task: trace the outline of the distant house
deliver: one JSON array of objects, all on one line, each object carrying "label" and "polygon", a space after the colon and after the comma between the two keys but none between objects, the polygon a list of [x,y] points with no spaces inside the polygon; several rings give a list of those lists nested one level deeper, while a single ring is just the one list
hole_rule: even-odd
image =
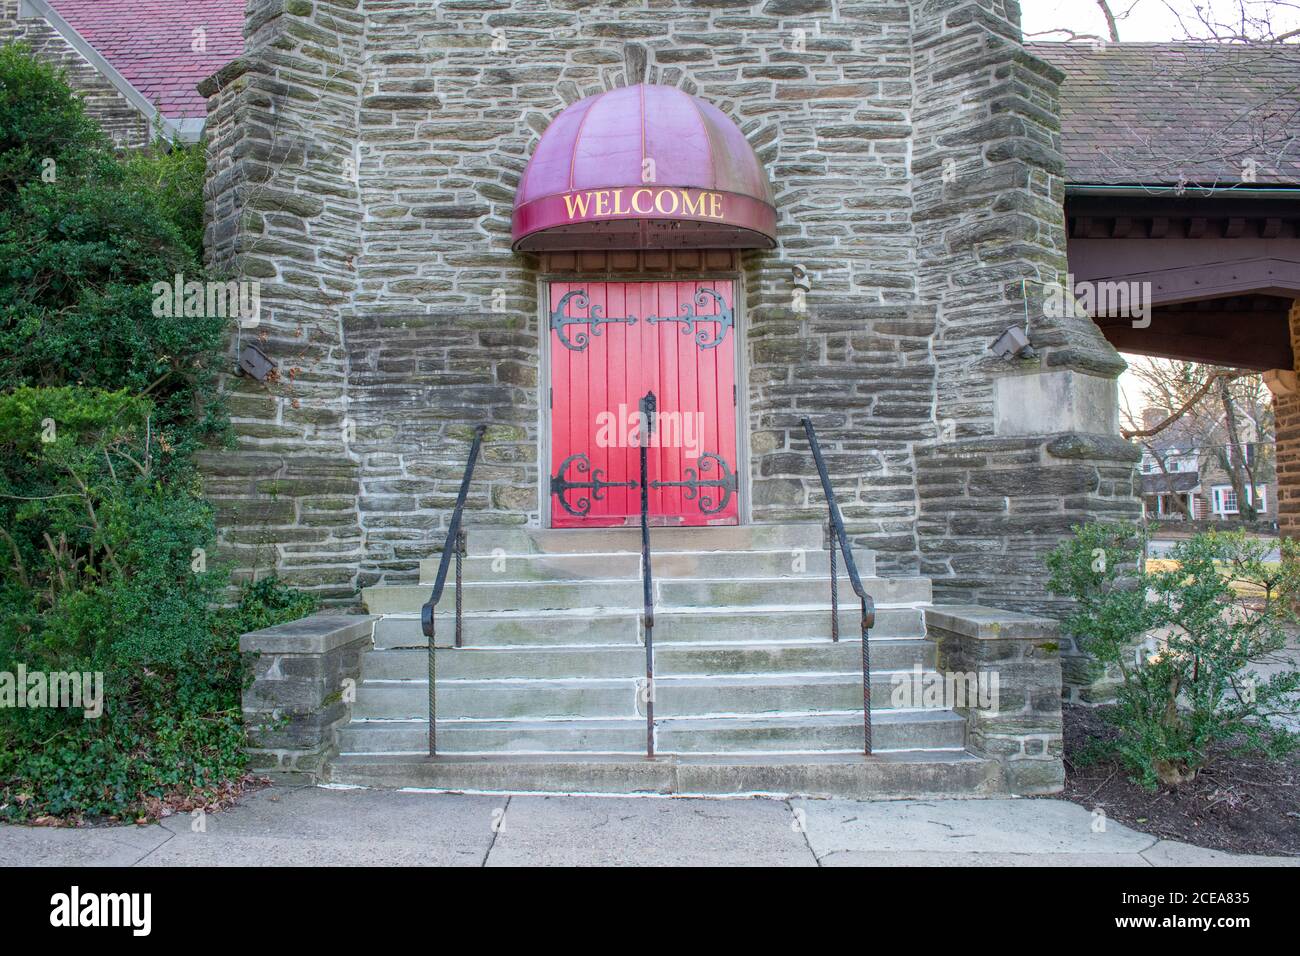
[{"label": "distant house", "polygon": [[197,92],[197,83],[243,53],[244,0],[187,0],[183,3],[154,0],[0,0],[0,44],[19,40],[31,46],[38,56],[63,66],[73,87],[83,94],[89,113],[121,148],[145,146],[157,131],[172,140],[194,142],[201,136],[207,117],[206,99]]},{"label": "distant house", "polygon": [[[1230,520],[1240,516],[1241,507],[1226,466],[1232,459],[1221,424],[1205,434],[1180,421],[1144,443],[1140,465],[1144,511],[1148,518],[1180,520]],[[1277,493],[1273,469],[1274,449],[1272,440],[1248,419],[1243,423],[1247,464],[1256,479],[1253,488],[1247,487],[1246,492],[1261,518],[1277,519]]]}]

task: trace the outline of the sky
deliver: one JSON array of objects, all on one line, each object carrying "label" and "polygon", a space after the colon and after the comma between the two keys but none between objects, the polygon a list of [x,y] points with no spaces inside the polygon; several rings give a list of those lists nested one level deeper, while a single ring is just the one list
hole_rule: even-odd
[{"label": "sky", "polygon": [[[1118,18],[1131,9],[1118,23],[1121,41],[1160,41],[1186,38],[1170,8],[1188,14],[1198,5],[1204,5],[1207,0],[1111,0],[1111,8]],[[1067,28],[1077,32],[1107,36],[1104,18],[1094,0],[1021,0],[1023,30],[1027,35],[1056,28]],[[1284,1],[1269,3],[1264,0],[1251,0],[1251,5],[1257,9],[1269,7],[1276,33],[1300,27],[1300,12]],[[1235,0],[1210,0],[1211,5],[1223,14],[1235,7]],[[1045,37],[1042,39],[1064,39],[1064,37]]]}]

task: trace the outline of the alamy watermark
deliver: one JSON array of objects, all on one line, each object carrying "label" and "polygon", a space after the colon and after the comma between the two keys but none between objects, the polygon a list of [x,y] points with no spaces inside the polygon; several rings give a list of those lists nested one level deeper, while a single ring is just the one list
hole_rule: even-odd
[{"label": "alamy watermark", "polygon": [[[654,414],[655,426],[647,444],[651,448],[684,449],[686,459],[698,459],[702,454],[705,431],[705,416],[703,412],[689,412],[669,411]],[[644,430],[644,417],[640,411],[620,402],[616,411],[602,411],[597,414],[595,421],[597,428],[596,443],[599,448],[639,448]]]},{"label": "alamy watermark", "polygon": [[147,892],[127,892],[117,893],[81,891],[78,885],[73,885],[68,893],[57,893],[50,897],[51,912],[49,919],[51,926],[58,928],[97,927],[129,927],[135,937],[150,936],[152,894]]},{"label": "alamy watermark", "polygon": [[909,671],[896,673],[891,676],[891,707],[898,709],[974,709],[987,714],[996,714],[999,709],[1000,676],[996,670],[985,670],[977,672],[925,672],[918,663]]},{"label": "alamy watermark", "polygon": [[171,282],[157,282],[152,289],[154,297],[152,309],[154,317],[225,318],[238,319],[242,328],[253,328],[260,323],[260,281],[231,281],[227,282],[186,280],[182,274],[176,274]]},{"label": "alamy watermark", "polygon": [[36,709],[47,708],[82,709],[85,719],[97,719],[102,715],[104,707],[104,676],[102,672],[57,672],[29,671],[20,662],[16,672],[0,671],[0,709]]},{"label": "alamy watermark", "polygon": [[1073,274],[1068,274],[1064,287],[1058,282],[1046,283],[1043,304],[1043,315],[1054,318],[1129,318],[1134,329],[1145,329],[1151,325],[1152,309],[1152,283],[1120,281],[1076,281]]}]

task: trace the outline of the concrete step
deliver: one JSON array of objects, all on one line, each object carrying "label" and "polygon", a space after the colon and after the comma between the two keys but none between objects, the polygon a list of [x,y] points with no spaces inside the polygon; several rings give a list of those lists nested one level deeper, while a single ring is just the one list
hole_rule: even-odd
[{"label": "concrete step", "polygon": [[[774,717],[669,719],[657,722],[656,747],[664,753],[756,753],[760,752],[809,753],[824,751],[859,752],[863,745],[864,730],[861,712],[845,715],[817,715],[794,718]],[[878,752],[904,750],[962,750],[965,745],[966,720],[947,710],[912,712],[894,711],[872,712],[873,749]]]},{"label": "concrete step", "polygon": [[[596,608],[637,608],[642,602],[642,586],[639,580],[629,578],[616,580],[594,580],[569,582],[547,581],[524,583],[505,583],[465,582],[463,604],[464,610],[566,610]],[[363,588],[363,599],[370,613],[417,613],[430,595],[430,586],[422,585],[380,585]],[[454,608],[456,597],[454,582],[448,581],[440,603],[450,611]]]},{"label": "concrete step", "polygon": [[[624,718],[620,719],[477,721],[438,721],[438,747],[442,753],[644,753],[646,726],[644,718]],[[427,719],[355,721],[339,729],[337,743],[340,754],[367,753],[402,753],[416,755],[427,753]]]},{"label": "concrete step", "polygon": [[[518,646],[635,644],[640,641],[641,609],[591,611],[503,612],[484,611],[464,614],[464,646],[471,647],[506,645]],[[705,643],[775,641],[830,637],[829,603],[823,608],[782,608],[658,609],[656,613],[656,648],[672,643],[701,642]],[[383,616],[375,625],[375,648],[427,647],[416,612]],[[925,632],[921,608],[880,608],[877,612],[871,640],[923,637]],[[454,604],[440,603],[436,618],[438,646],[450,647],[454,640]],[[840,632],[845,639],[857,636],[861,612],[855,602],[841,603]]]},{"label": "concrete step", "polygon": [[[436,670],[440,681],[470,679],[506,679],[635,678],[644,672],[645,656],[642,646],[544,647],[439,649]],[[707,675],[733,675],[775,673],[853,672],[860,668],[860,641],[845,639],[838,643],[827,640],[763,644],[673,645],[657,647],[655,657],[656,672],[661,676]],[[427,676],[427,649],[421,648],[372,650],[364,657],[363,676],[366,681],[422,679]],[[871,652],[873,670],[904,670],[916,664],[927,670],[934,668],[935,646],[928,640],[872,641]]]},{"label": "concrete step", "polygon": [[[510,555],[468,556],[463,561],[463,579],[468,582],[571,581],[579,580],[639,579],[641,572],[640,554],[627,552],[603,553],[532,553]],[[719,551],[713,552],[656,550],[652,555],[654,577],[697,577],[724,578],[828,576],[830,555],[823,550]],[[865,549],[854,552],[859,575],[867,577],[875,574],[875,552]],[[420,562],[421,583],[433,584],[441,558],[436,555]],[[847,583],[848,577],[842,558],[837,555],[837,572],[842,581]],[[454,563],[449,563],[448,580],[454,582]]]},{"label": "concrete step", "polygon": [[[863,703],[862,682],[860,669],[841,675],[813,674],[781,674],[739,677],[716,676],[700,677],[655,677],[655,717],[691,717],[715,715],[746,715],[860,711]],[[873,669],[871,676],[872,711],[891,709],[891,693],[900,682],[912,685],[911,701],[921,699],[918,675],[911,671],[884,672]]]},{"label": "concrete step", "polygon": [[[657,590],[656,603],[666,608],[679,607],[750,607],[760,605],[830,605],[830,577],[809,575],[798,579],[689,580],[664,579],[655,582]],[[924,604],[932,601],[931,579],[918,577],[870,577],[862,580],[865,589],[878,605]],[[841,604],[850,604],[858,600],[852,591],[841,588],[840,593]]]},{"label": "concrete step", "polygon": [[[500,680],[439,680],[437,697],[439,719],[525,719],[630,717],[644,713],[638,678],[620,679]],[[739,677],[656,677],[655,710],[659,717],[822,712],[851,712],[862,707],[862,686],[859,672],[840,675],[803,675],[787,674]],[[358,687],[353,719],[416,719],[428,716],[427,679],[384,682],[367,680]],[[915,671],[872,671],[871,680],[873,710],[890,710],[891,694],[900,681],[913,685],[912,699],[921,699]]]},{"label": "concrete step", "polygon": [[[440,648],[437,653],[437,672],[439,683],[450,680],[479,679],[493,680],[634,678],[644,671],[645,654],[641,646],[630,646],[509,648]],[[422,679],[427,676],[427,648],[392,650],[373,650],[366,654],[363,663],[363,677],[365,681]]]},{"label": "concrete step", "polygon": [[[670,719],[656,722],[656,749],[663,753],[792,752],[857,752],[863,745],[863,728],[860,714],[783,718]],[[643,753],[646,728],[643,718],[606,720],[492,721],[438,721],[438,745],[441,753]],[[873,746],[878,751],[911,750],[960,750],[965,744],[965,720],[949,711],[928,712],[886,712],[873,715]],[[339,729],[338,746],[340,754],[423,754],[428,746],[426,720],[384,720],[352,723]]]},{"label": "concrete step", "polygon": [[[468,553],[475,555],[491,555],[496,549],[508,554],[549,553],[608,553],[617,551],[641,553],[640,527],[588,529],[549,529],[487,526],[466,528]],[[651,528],[653,551],[737,551],[801,549],[818,550],[823,547],[824,533],[822,526],[813,522],[796,524],[770,524],[692,528],[678,527]]]},{"label": "concrete step", "polygon": [[[861,669],[861,639],[842,639],[836,644],[826,638],[821,640],[759,644],[660,644],[655,647],[655,671],[659,677],[699,675],[734,675],[778,673],[859,673]],[[936,657],[935,643],[923,639],[873,640],[869,647],[872,670],[888,671],[905,670],[917,665],[927,671],[934,668]]]},{"label": "concrete step", "polygon": [[[636,716],[637,682],[633,679],[534,681],[439,681],[437,691],[438,719],[519,719],[630,717]],[[367,681],[359,686],[352,719],[426,718],[428,711],[427,681],[423,680],[380,683]]]},{"label": "concrete step", "polygon": [[863,799],[929,798],[947,796],[988,796],[1006,792],[997,763],[965,753],[914,751],[871,756],[843,755],[673,756],[656,758],[585,755],[559,759],[554,756],[441,756],[433,760],[403,755],[354,755],[337,757],[326,769],[328,782],[345,785],[465,792],[534,792],[583,794],[596,793],[710,795],[718,796],[752,794]]},{"label": "concrete step", "polygon": [[[672,643],[702,641],[711,643],[773,641],[812,637],[830,637],[831,626],[829,602],[823,608],[780,608],[660,609],[656,611],[655,642],[657,649]],[[925,635],[924,613],[920,608],[880,608],[876,612],[875,624],[870,635],[872,640],[921,637]],[[860,605],[842,596],[839,618],[841,639],[854,638],[860,633]]]},{"label": "concrete step", "polygon": [[[606,580],[514,582],[464,582],[463,605],[464,610],[564,610],[605,608],[638,609],[644,600],[640,579]],[[752,578],[740,580],[656,579],[656,608],[787,606],[820,606],[830,603],[830,577],[810,574],[799,578]],[[417,613],[431,593],[427,585],[379,585],[363,588],[363,599],[371,614]],[[917,577],[865,578],[862,584],[878,605],[897,605],[930,603],[932,596],[930,579]],[[442,600],[450,611],[456,600],[454,582],[448,582]],[[842,588],[841,601],[849,604],[852,592]]]},{"label": "concrete step", "polygon": [[[578,611],[471,612],[464,615],[464,646],[526,645],[636,644],[640,639],[641,610],[626,609],[621,611],[586,612]],[[427,641],[422,632],[418,613],[386,615],[376,623],[374,638],[376,648],[427,647]],[[454,604],[439,604],[436,619],[436,646],[450,647],[454,641]]]}]

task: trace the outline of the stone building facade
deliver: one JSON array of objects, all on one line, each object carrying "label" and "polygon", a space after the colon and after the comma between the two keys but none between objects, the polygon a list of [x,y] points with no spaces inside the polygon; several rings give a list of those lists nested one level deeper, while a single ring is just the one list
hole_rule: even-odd
[{"label": "stone building facade", "polygon": [[[824,519],[824,502],[799,420],[815,422],[851,533],[887,574],[932,576],[938,601],[1050,611],[1042,559],[1073,523],[1138,514],[1134,451],[1117,437],[1115,378],[1124,364],[1088,319],[1046,317],[1042,289],[1066,272],[1058,105],[1060,71],[1026,52],[1013,0],[742,0],[584,3],[524,0],[249,0],[245,55],[205,82],[211,154],[207,238],[212,267],[263,284],[260,322],[232,336],[232,354],[252,343],[278,365],[270,381],[228,378],[239,449],[208,456],[208,493],[219,505],[222,549],[248,572],[272,570],[338,604],[355,603],[360,586],[418,581],[418,562],[439,548],[475,423],[490,425],[469,504],[473,524],[545,524],[547,463],[541,371],[545,325],[544,279],[724,275],[737,281],[745,523]],[[776,249],[513,253],[511,201],[541,134],[569,103],[638,82],[673,86],[716,106],[740,128],[768,172],[778,216]],[[1007,359],[990,348],[1010,328],[1025,332],[1033,348]]]}]

